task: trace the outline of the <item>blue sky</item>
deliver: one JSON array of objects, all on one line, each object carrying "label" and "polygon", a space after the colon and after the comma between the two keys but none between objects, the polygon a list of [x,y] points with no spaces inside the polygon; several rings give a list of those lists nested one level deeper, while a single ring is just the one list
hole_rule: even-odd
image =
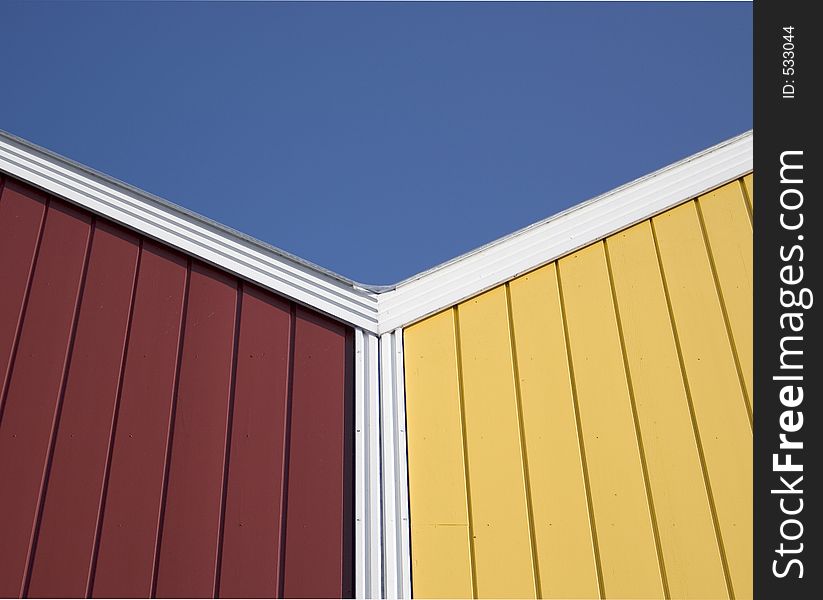
[{"label": "blue sky", "polygon": [[752,127],[752,9],[749,3],[322,3],[230,4],[0,3],[0,54],[4,62],[0,89],[0,127],[354,279],[370,283],[393,283],[744,131]]}]

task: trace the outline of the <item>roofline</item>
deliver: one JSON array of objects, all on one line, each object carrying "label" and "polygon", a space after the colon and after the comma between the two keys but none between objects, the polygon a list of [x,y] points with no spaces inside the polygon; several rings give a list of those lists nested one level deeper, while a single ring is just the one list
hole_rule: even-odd
[{"label": "roofline", "polygon": [[753,134],[751,130],[712,147],[391,286],[378,286],[359,283],[123,182],[0,130],[0,170],[39,188],[260,285],[371,333],[380,334],[412,323],[563,256],[753,171]]},{"label": "roofline", "polygon": [[163,199],[0,130],[0,170],[50,193],[249,280],[360,328],[376,333],[378,328],[376,292],[366,285],[360,284]]},{"label": "roofline", "polygon": [[557,259],[749,173],[753,168],[753,131],[744,133],[587,201],[403,281],[379,296],[379,320],[381,333],[410,324]]}]

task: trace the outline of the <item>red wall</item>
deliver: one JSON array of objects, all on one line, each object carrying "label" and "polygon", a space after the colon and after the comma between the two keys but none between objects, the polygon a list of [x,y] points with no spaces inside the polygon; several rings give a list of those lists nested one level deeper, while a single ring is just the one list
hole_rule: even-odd
[{"label": "red wall", "polygon": [[8,178],[0,184],[0,596],[335,597],[352,595],[352,331],[345,326]]}]

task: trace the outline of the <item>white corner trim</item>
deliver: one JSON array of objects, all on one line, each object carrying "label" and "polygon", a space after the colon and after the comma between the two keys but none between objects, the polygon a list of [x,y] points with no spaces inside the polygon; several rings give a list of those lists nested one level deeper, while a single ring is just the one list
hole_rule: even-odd
[{"label": "white corner trim", "polygon": [[408,479],[407,468],[405,394],[402,329],[380,335],[381,425],[383,504],[383,523],[384,597],[390,599],[411,599],[411,592]]},{"label": "white corner trim", "polygon": [[355,554],[355,597],[360,599],[383,598],[381,496],[382,490],[380,474],[381,457],[380,452],[380,408],[379,349],[377,336],[357,328],[355,332]]},{"label": "white corner trim", "polygon": [[376,332],[378,324],[376,294],[364,289],[353,282],[151,195],[82,166],[25,141],[0,131],[0,170],[57,196],[183,251],[278,293],[368,331]]},{"label": "white corner trim", "polygon": [[753,135],[750,131],[586,202],[398,284],[394,289],[379,295],[379,333],[405,326],[480,293],[601,239],[689,200],[752,171],[753,159]]},{"label": "white corner trim", "polygon": [[361,330],[355,331],[355,594],[357,598],[411,599],[410,531],[407,471],[406,427],[402,330],[396,330],[379,337]]}]

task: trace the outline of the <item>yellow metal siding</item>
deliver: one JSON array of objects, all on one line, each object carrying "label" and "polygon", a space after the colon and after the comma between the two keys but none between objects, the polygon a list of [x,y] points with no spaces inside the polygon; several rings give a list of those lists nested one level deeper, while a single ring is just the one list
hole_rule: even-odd
[{"label": "yellow metal siding", "polygon": [[576,405],[569,367],[561,305],[555,264],[551,264],[510,282],[510,293],[514,343],[521,399],[526,453],[534,519],[535,541],[541,593],[546,597],[597,597],[599,593],[598,570],[592,535],[587,489],[578,434]]},{"label": "yellow metal siding", "polygon": [[637,411],[640,434],[643,443],[669,592],[672,598],[722,598],[728,593],[710,505],[703,475],[703,467],[672,325],[650,223],[645,222],[613,236],[606,242],[618,310],[623,333],[625,352]]},{"label": "yellow metal siding", "polygon": [[644,481],[641,451],[638,444],[629,387],[627,381],[603,244],[598,242],[559,261],[559,275],[582,430],[591,487],[592,502],[602,571],[604,595],[619,597],[658,598],[663,596],[663,581],[660,572],[653,524]]},{"label": "yellow metal siding", "polygon": [[596,597],[749,598],[752,594],[751,420],[751,283],[752,279],[751,176],[747,176],[413,325],[405,333],[413,592],[416,597]]},{"label": "yellow metal siding", "polygon": [[717,275],[719,295],[723,303],[739,363],[738,367],[745,384],[744,389],[747,403],[751,406],[753,367],[752,363],[753,335],[753,268],[752,225],[747,209],[742,186],[727,185],[705,195],[697,201],[697,207],[708,239],[707,248]]},{"label": "yellow metal siding", "polygon": [[753,203],[754,199],[753,192],[753,174],[748,174],[741,180],[743,188],[746,194],[746,200],[750,211],[754,210],[753,209]]},{"label": "yellow metal siding", "polygon": [[471,490],[471,516],[473,524],[477,593],[482,597],[531,597],[535,595],[526,484],[525,486],[518,409],[513,370],[505,287],[499,287],[464,303],[457,311],[465,411],[466,442]]},{"label": "yellow metal siding", "polygon": [[685,370],[705,454],[708,475],[718,516],[720,533],[727,560],[734,594],[740,599],[752,596],[752,466],[751,447],[752,431],[743,388],[738,372],[708,254],[694,202],[689,202],[653,219],[664,274],[668,287],[675,328],[678,334]]},{"label": "yellow metal siding", "polygon": [[410,495],[410,509],[414,516],[414,543],[416,550],[412,558],[415,590],[421,597],[445,597],[464,598],[473,596],[473,572],[464,444],[462,407],[457,360],[457,343],[454,310],[448,310],[428,319],[425,327],[411,329],[404,333],[404,347],[407,403],[407,429],[415,432],[408,439],[408,453],[414,457],[415,468],[409,471],[409,487],[425,493]]}]

